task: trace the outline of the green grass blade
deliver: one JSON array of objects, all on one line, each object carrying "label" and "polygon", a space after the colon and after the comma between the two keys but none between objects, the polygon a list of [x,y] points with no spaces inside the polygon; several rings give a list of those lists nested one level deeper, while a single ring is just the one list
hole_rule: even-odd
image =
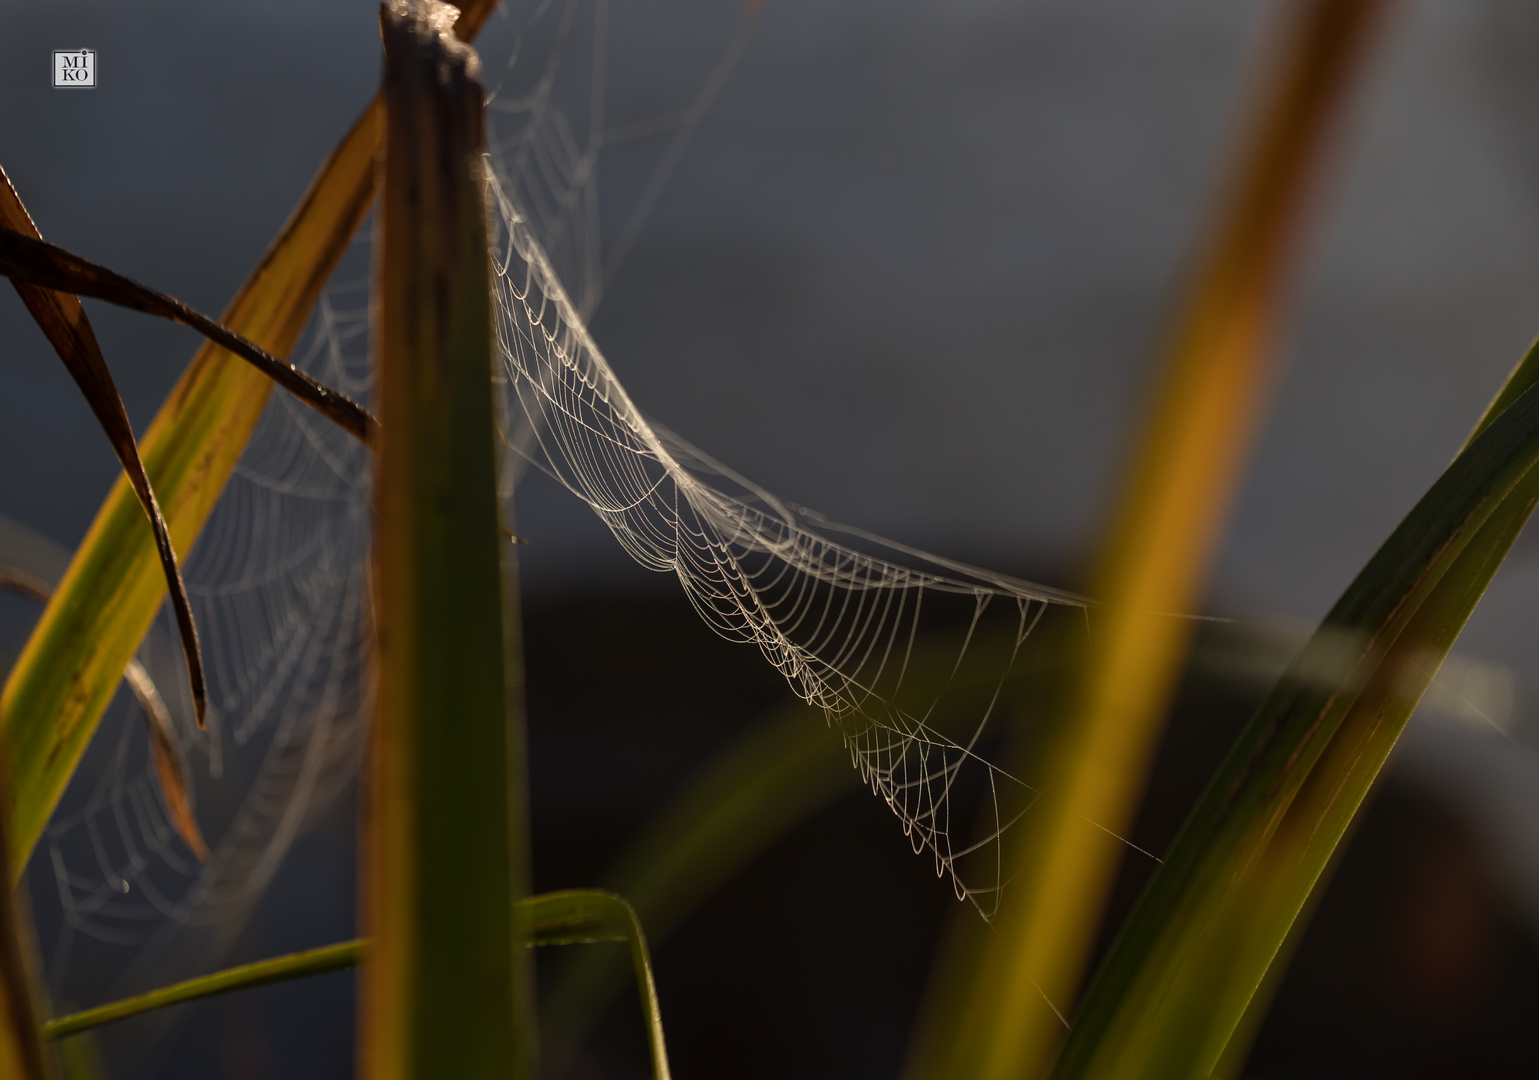
[{"label": "green grass blade", "polygon": [[[649,950],[641,923],[631,905],[622,896],[602,890],[569,890],[525,898],[518,903],[531,946],[621,942],[628,947],[647,1032],[655,1080],[671,1080]],[[55,1019],[42,1027],[46,1037],[56,1039],[152,1010],[214,995],[356,966],[363,961],[368,943],[363,939],[356,940],[238,966]]]},{"label": "green grass blade", "polygon": [[[541,946],[617,942],[628,945],[647,1031],[655,1080],[671,1080],[649,950],[641,923],[631,905],[621,895],[601,890],[569,890],[524,898],[516,905],[525,925],[529,946]],[[210,996],[352,967],[364,962],[368,941],[356,940],[238,966],[55,1019],[43,1025],[44,1035],[56,1039],[152,1010]]]},{"label": "green grass blade", "polygon": [[[39,1019],[36,952],[24,892],[0,885],[0,1076],[9,1080],[47,1080],[53,1075],[52,1064],[43,1044]],[[0,767],[0,869],[8,862],[9,852],[4,833],[6,778]]]},{"label": "green grass blade", "polygon": [[1539,390],[1532,353],[1512,379],[1528,386],[1502,413],[1483,421],[1477,435],[1399,526],[1343,595],[1248,725],[1181,832],[1096,977],[1053,1076],[1062,1080],[1096,1077],[1209,1077],[1411,713],[1539,498]]},{"label": "green grass blade", "polygon": [[[0,691],[0,730],[9,748],[14,781],[11,797],[12,881],[18,878],[132,657],[166,594],[153,537],[131,486],[120,477],[103,504],[60,585]],[[377,98],[325,161],[301,201],[219,321],[276,356],[289,355],[325,283],[367,213],[373,196],[383,109]],[[176,551],[189,551],[218,499],[265,406],[273,382],[214,344],[201,347],[140,442],[141,457],[154,486]],[[496,8],[496,0],[466,0],[457,30],[468,41]]]},{"label": "green grass blade", "polygon": [[1514,368],[1500,390],[1481,417],[1462,449],[1466,449],[1512,404],[1539,380],[1539,338],[1535,339],[1524,356]]},{"label": "green grass blade", "polygon": [[[1346,842],[1338,842],[1336,849],[1293,921],[1239,1019],[1234,1026],[1222,1052],[1212,1068],[1209,1080],[1241,1080],[1250,1048],[1263,1025],[1272,1003],[1286,976],[1287,970],[1302,943],[1315,910],[1326,893],[1331,880],[1349,846]],[[1354,818],[1351,830],[1361,818]]]},{"label": "green grass blade", "polygon": [[453,8],[426,0],[393,0],[380,11],[385,60],[386,133],[378,240],[375,248],[373,348],[381,423],[373,558],[376,680],[365,800],[363,920],[373,946],[363,970],[359,1039],[361,1075],[376,1080],[450,1076],[471,1080],[533,1077],[536,1059],[531,974],[515,903],[527,893],[528,855],[523,713],[517,651],[516,602],[509,545],[500,530],[493,390],[493,335],[484,169],[483,97],[478,57],[448,32]]},{"label": "green grass blade", "polygon": [[317,974],[350,968],[361,962],[366,943],[360,939],[255,962],[187,980],[115,1002],[74,1013],[49,1021],[43,1025],[44,1034],[50,1039],[58,1039],[101,1025],[164,1007],[219,994]]},{"label": "green grass blade", "polygon": [[535,944],[572,944],[602,941],[624,941],[628,946],[647,1034],[655,1080],[670,1080],[670,1070],[650,956],[641,921],[632,905],[623,897],[615,893],[597,890],[573,890],[532,897],[521,906],[529,922],[531,942]]}]

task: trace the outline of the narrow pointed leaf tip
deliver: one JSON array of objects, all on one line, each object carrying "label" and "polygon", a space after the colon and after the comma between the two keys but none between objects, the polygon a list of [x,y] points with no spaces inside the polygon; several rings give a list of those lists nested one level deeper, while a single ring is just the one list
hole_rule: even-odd
[{"label": "narrow pointed leaf tip", "polygon": [[[92,408],[150,522],[180,635],[188,670],[191,693],[200,727],[206,722],[206,682],[200,645],[186,590],[168,528],[145,469],[126,411],[79,299],[67,285],[62,286],[13,276],[14,287]],[[11,183],[0,168],[0,266],[4,266],[6,243],[49,250]]]}]

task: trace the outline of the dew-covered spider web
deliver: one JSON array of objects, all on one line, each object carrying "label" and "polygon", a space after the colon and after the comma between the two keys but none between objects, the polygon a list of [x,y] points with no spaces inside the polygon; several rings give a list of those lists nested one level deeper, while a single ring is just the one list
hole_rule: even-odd
[{"label": "dew-covered spider web", "polygon": [[[674,575],[704,622],[723,637],[756,645],[804,701],[819,707],[840,733],[861,776],[898,816],[916,851],[928,851],[962,897],[990,915],[1000,886],[999,838],[1014,816],[1001,809],[1000,786],[1025,787],[987,761],[977,749],[1028,636],[1051,605],[1082,606],[1074,596],[918,551],[829,522],[765,491],[643,417],[605,360],[515,200],[492,169],[487,183],[498,231],[494,263],[507,451],[549,474],[590,507],[642,567]],[[954,839],[950,796],[960,785],[985,786],[992,814],[980,837]],[[962,859],[984,852],[982,875],[963,873]],[[1021,803],[1014,791],[1002,803]]]},{"label": "dew-covered spider web", "polygon": [[[208,970],[231,946],[297,837],[323,817],[356,776],[367,709],[369,453],[283,393],[275,393],[215,511],[183,565],[205,652],[210,694],[208,732],[195,728],[175,635],[162,616],[148,636],[139,657],[162,695],[181,744],[210,858],[200,866],[168,821],[138,703],[119,693],[40,844],[29,876],[46,972],[56,1008],[89,1005]],[[508,197],[526,209],[524,220],[589,313],[596,307],[695,130],[745,49],[752,21],[720,5],[676,5],[675,25],[652,28],[682,41],[675,54],[694,58],[655,75],[653,57],[610,47],[637,34],[601,0],[532,0],[504,4],[479,40],[488,95],[488,153]],[[325,293],[293,362],[356,398],[368,401],[369,230],[367,224]],[[154,1043],[168,1016],[102,1031],[116,1061],[133,1061]],[[600,216],[600,181],[610,184]]]},{"label": "dew-covered spider web", "polygon": [[[842,528],[764,491],[645,418],[627,394],[585,327],[696,128],[746,46],[749,23],[736,13],[666,107],[619,87],[609,8],[591,0],[541,0],[494,23],[482,44],[489,99],[488,176],[506,498],[531,464],[584,501],[640,566],[675,577],[702,618],[720,635],[756,646],[802,698],[824,710],[867,785],[890,806],[914,847],[987,917],[1003,884],[999,838],[1030,804],[1033,790],[991,763],[1016,684],[1032,666],[1030,635],[1049,608],[1081,606],[1077,598]],[[229,947],[296,838],[323,815],[356,774],[367,711],[369,452],[306,408],[276,393],[213,516],[186,560],[186,579],[205,647],[210,691],[208,732],[195,729],[174,635],[157,622],[140,655],[166,700],[186,754],[211,858],[200,866],[176,837],[163,806],[137,706],[121,693],[42,842],[32,873],[50,985],[59,1006],[94,1003],[203,971]],[[351,395],[369,399],[367,229],[323,298],[295,363]],[[112,1033],[116,1053],[148,1045],[157,1029],[150,1022]],[[615,159],[629,178],[615,204],[599,198],[599,182]]]},{"label": "dew-covered spider web", "polygon": [[[34,857],[52,872],[53,902],[38,905],[49,982],[58,1003],[87,1003],[199,970],[228,948],[293,842],[352,781],[361,747],[366,646],[369,454],[356,442],[283,394],[275,394],[204,532],[185,561],[185,576],[203,641],[210,690],[207,731],[197,730],[175,634],[163,612],[140,651],[183,745],[210,857],[200,866],[169,824],[137,702],[127,693],[118,694]],[[364,354],[367,279],[335,286],[321,302],[311,343],[301,358],[306,369],[353,394],[368,392]]]}]

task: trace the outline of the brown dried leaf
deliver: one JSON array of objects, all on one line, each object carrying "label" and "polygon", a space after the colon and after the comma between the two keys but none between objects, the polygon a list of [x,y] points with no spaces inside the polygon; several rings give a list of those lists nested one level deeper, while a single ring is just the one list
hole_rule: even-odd
[{"label": "brown dried leaf", "polygon": [[[206,722],[206,682],[198,637],[184,583],[168,529],[141,460],[130,422],[79,298],[68,292],[59,292],[22,280],[12,279],[18,294],[82,391],[109,440],[151,524],[181,638],[199,727]],[[14,239],[41,242],[38,230],[9,180],[0,167],[0,223]]]},{"label": "brown dried leaf", "polygon": [[196,820],[181,749],[176,739],[169,712],[154,683],[145,669],[136,658],[125,668],[124,677],[138,701],[145,716],[156,767],[156,773],[171,821],[178,834],[201,863],[207,860],[209,851]]},{"label": "brown dried leaf", "polygon": [[366,444],[376,423],[363,406],[291,364],[277,358],[225,326],[168,295],[139,284],[64,249],[18,230],[8,220],[0,220],[0,246],[0,274],[11,277],[19,292],[24,286],[40,293],[49,290],[94,298],[189,326],[265,373],[276,383]]}]

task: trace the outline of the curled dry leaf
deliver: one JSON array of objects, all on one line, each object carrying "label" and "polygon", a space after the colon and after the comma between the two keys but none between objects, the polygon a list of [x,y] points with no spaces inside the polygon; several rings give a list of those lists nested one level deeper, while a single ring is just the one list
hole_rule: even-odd
[{"label": "curled dry leaf", "polygon": [[153,681],[141,663],[136,659],[130,661],[124,671],[124,677],[139,703],[146,720],[157,776],[171,821],[178,834],[201,863],[207,860],[209,851],[195,818],[182,750],[176,738],[169,712]]},{"label": "curled dry leaf", "polygon": [[[138,702],[144,715],[164,801],[173,826],[185,844],[201,862],[206,861],[209,850],[196,820],[184,758],[165,702],[149,673],[137,659],[132,659],[124,670],[124,679]],[[53,588],[44,578],[20,568],[0,566],[0,589],[45,604],[52,595]]]},{"label": "curled dry leaf", "polygon": [[42,578],[22,570],[10,567],[0,566],[0,589],[37,602],[47,602],[53,590]]}]

